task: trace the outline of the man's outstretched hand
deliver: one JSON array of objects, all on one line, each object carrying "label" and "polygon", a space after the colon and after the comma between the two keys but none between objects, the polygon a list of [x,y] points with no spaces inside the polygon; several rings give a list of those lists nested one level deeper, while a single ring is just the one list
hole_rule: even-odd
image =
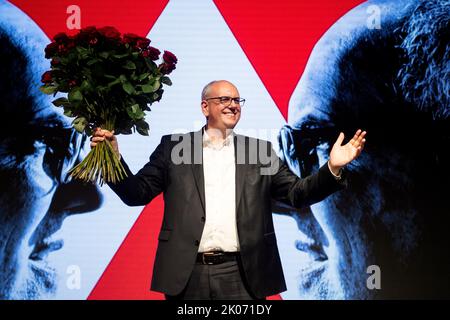
[{"label": "man's outstretched hand", "polygon": [[120,160],[120,154],[118,146],[117,138],[114,134],[114,129],[113,131],[109,131],[104,129],[98,128],[96,128],[93,135],[90,140],[91,140],[90,146],[93,148],[98,144],[96,143],[103,141],[107,139],[110,141],[113,148],[115,152],[119,158]]},{"label": "man's outstretched hand", "polygon": [[361,153],[364,147],[366,131],[358,129],[352,139],[346,144],[342,145],[344,138],[344,134],[341,132],[335,143],[332,148],[329,159],[329,168],[335,175],[339,175],[340,169],[358,157]]}]

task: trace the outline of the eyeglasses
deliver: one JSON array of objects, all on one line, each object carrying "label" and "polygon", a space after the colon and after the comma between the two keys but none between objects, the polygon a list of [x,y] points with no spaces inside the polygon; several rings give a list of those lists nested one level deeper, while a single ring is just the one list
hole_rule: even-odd
[{"label": "eyeglasses", "polygon": [[56,126],[54,127],[48,127],[40,128],[41,135],[40,139],[46,146],[46,151],[44,155],[44,162],[43,167],[47,174],[54,179],[54,183],[60,184],[68,181],[69,177],[67,173],[76,163],[80,161],[80,155],[83,146],[88,136],[79,133],[72,128]]},{"label": "eyeglasses", "polygon": [[219,99],[220,104],[221,104],[227,107],[231,105],[232,101],[237,105],[241,106],[242,107],[244,105],[245,101],[245,99],[241,98],[238,97],[234,98],[227,96],[221,96],[219,97],[215,97],[204,99],[206,101],[213,99]]},{"label": "eyeglasses", "polygon": [[299,129],[295,129],[288,125],[283,126],[278,137],[280,146],[280,148],[284,151],[285,155],[298,172],[301,178],[304,178],[308,176],[319,168],[319,161],[318,150],[319,146],[326,144],[330,146],[331,137],[337,136],[338,132],[335,128],[322,126],[323,127],[311,126],[305,123]]}]

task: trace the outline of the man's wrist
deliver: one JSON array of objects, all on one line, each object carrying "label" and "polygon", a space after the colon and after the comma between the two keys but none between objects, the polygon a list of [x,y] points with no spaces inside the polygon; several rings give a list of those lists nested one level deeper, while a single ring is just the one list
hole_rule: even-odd
[{"label": "man's wrist", "polygon": [[331,173],[335,178],[339,180],[340,178],[341,180],[342,168],[343,167],[337,167],[339,168],[331,166],[329,161],[326,163],[328,163],[328,167]]}]

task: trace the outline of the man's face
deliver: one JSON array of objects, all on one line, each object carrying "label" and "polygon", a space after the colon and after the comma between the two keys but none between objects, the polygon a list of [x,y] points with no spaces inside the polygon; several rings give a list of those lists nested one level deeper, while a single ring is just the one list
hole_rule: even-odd
[{"label": "man's face", "polygon": [[[444,233],[449,224],[448,207],[445,201],[447,171],[439,169],[445,156],[442,150],[448,148],[446,122],[435,121],[429,111],[406,100],[394,82],[403,61],[396,40],[401,21],[398,10],[382,11],[386,19],[384,29],[370,31],[365,28],[366,7],[362,6],[346,19],[342,18],[339,24],[328,31],[316,46],[291,100],[289,112],[289,125],[280,131],[280,145],[284,158],[292,170],[302,177],[309,175],[326,163],[330,150],[340,131],[345,133],[348,140],[358,127],[368,131],[368,142],[360,157],[347,166],[349,181],[347,188],[306,209],[288,212],[300,232],[293,239],[281,233],[279,240],[282,257],[292,255],[292,246],[302,254],[299,260],[282,267],[296,279],[288,283],[288,288],[297,291],[297,298],[328,299],[342,299],[432,297],[448,296],[448,277],[439,275],[439,269],[448,269],[448,238]],[[374,289],[367,285],[374,264],[380,268],[381,289]],[[389,21],[389,11],[395,17]]]},{"label": "man's face", "polygon": [[224,81],[220,81],[210,86],[206,97],[202,102],[202,112],[207,118],[208,128],[212,128],[220,130],[233,129],[239,121],[241,113],[241,106],[233,101],[226,98],[240,98],[239,93],[236,87],[231,83]]},{"label": "man's face", "polygon": [[1,128],[0,163],[0,299],[29,299],[50,298],[57,288],[56,272],[52,264],[52,252],[61,249],[65,242],[57,234],[66,217],[95,210],[101,205],[102,197],[96,185],[84,185],[67,177],[67,172],[80,158],[80,152],[84,139],[71,128],[69,119],[55,112],[50,99],[38,90],[40,75],[49,67],[44,58],[43,49],[48,40],[38,28],[30,22],[29,28],[24,27],[19,30],[26,30],[26,36],[14,28],[15,21],[21,21],[14,8],[6,3],[1,3],[0,10],[3,20],[0,26],[0,37],[2,53],[1,69],[3,73],[0,82],[0,113],[5,121]]},{"label": "man's face", "polygon": [[[58,236],[58,232],[62,226],[64,219],[72,215],[91,211],[97,209],[101,203],[101,195],[95,185],[83,185],[76,181],[68,181],[67,172],[74,163],[79,160],[81,137],[72,128],[50,127],[61,124],[54,118],[49,118],[47,123],[43,123],[29,134],[31,139],[15,140],[21,143],[29,143],[30,152],[12,166],[1,166],[2,191],[0,199],[1,215],[2,224],[0,230],[2,241],[0,260],[1,269],[0,280],[2,290],[0,296],[7,299],[28,299],[49,298],[55,292],[57,283],[57,274],[52,264],[52,252],[59,250],[64,246],[64,239]],[[40,132],[39,136],[33,135]]]}]

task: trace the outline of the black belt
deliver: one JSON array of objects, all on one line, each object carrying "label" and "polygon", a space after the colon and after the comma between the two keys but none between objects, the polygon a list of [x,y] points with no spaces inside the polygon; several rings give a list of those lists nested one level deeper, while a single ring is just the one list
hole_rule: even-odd
[{"label": "black belt", "polygon": [[213,251],[209,251],[211,252],[206,252],[198,253],[197,256],[196,263],[206,264],[209,265],[220,264],[229,261],[234,261],[236,260],[239,253],[237,252],[233,252]]}]

